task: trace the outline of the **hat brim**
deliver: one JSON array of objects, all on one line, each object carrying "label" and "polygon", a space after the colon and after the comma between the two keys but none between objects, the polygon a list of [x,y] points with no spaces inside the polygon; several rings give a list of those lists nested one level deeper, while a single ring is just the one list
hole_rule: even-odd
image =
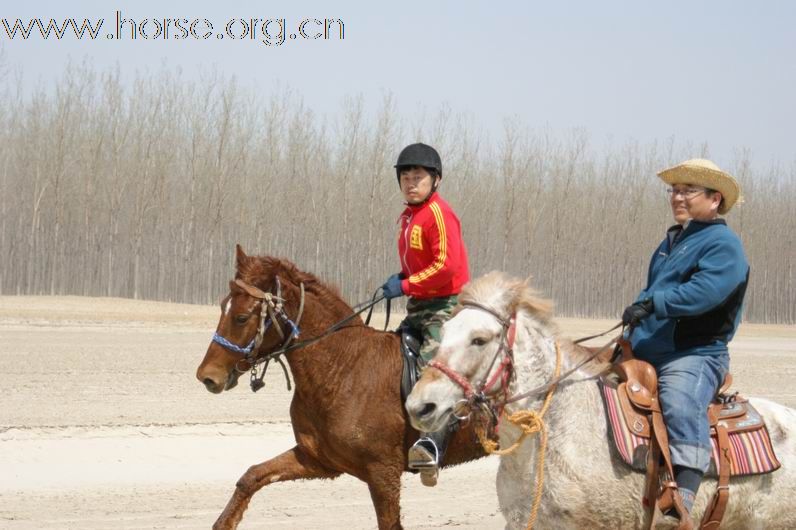
[{"label": "hat brim", "polygon": [[666,169],[657,174],[665,182],[670,185],[681,184],[688,184],[702,186],[722,193],[723,201],[718,210],[718,214],[726,214],[737,203],[740,196],[740,186],[732,176],[724,172],[705,167],[688,164],[682,164]]}]

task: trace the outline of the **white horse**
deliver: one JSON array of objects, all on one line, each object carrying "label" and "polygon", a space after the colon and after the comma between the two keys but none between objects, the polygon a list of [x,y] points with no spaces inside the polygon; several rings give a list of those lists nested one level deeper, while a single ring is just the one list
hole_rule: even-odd
[{"label": "white horse", "polygon": [[[645,475],[631,470],[620,460],[609,438],[607,421],[595,377],[602,367],[589,362],[557,386],[544,419],[548,437],[540,506],[536,523],[537,528],[638,528],[648,524],[641,501]],[[509,385],[509,395],[517,395],[544,385],[554,379],[557,343],[563,358],[562,374],[587,358],[584,350],[559,337],[551,318],[549,302],[540,298],[523,282],[495,271],[471,282],[459,297],[460,306],[443,328],[443,337],[436,359],[473,385],[491,379],[506,351],[499,346],[505,339],[504,328],[497,318],[485,310],[466,304],[475,303],[490,308],[506,319],[515,314],[516,334],[513,350],[515,375]],[[721,525],[722,529],[795,529],[796,522],[796,411],[764,399],[754,398],[753,405],[765,417],[774,449],[783,467],[771,474],[731,478],[728,505]],[[525,528],[534,498],[540,437],[536,435],[527,437],[515,452],[501,457],[497,480],[499,505],[509,528]],[[405,403],[413,424],[419,431],[432,432],[444,426],[464,396],[463,387],[437,369],[426,369]],[[704,479],[691,514],[700,518],[716,488],[716,480]],[[543,393],[506,405],[505,416],[520,410],[539,410],[545,397]],[[509,447],[519,438],[521,430],[503,418],[498,431],[501,447]]]}]

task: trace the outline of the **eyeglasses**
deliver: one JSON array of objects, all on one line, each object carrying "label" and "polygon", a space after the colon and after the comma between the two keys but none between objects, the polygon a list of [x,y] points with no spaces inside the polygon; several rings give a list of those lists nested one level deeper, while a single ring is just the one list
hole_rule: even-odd
[{"label": "eyeglasses", "polygon": [[673,198],[679,195],[688,200],[692,199],[698,195],[707,191],[707,188],[697,187],[691,187],[679,189],[675,189],[670,187],[665,189],[669,197]]}]

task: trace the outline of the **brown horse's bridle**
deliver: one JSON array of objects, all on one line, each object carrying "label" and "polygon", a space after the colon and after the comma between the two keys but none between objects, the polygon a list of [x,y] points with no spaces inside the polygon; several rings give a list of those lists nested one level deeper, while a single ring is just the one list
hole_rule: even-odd
[{"label": "brown horse's bridle", "polygon": [[[443,362],[435,359],[428,363],[429,367],[437,369],[462,388],[465,398],[456,404],[454,414],[458,419],[463,420],[468,418],[473,408],[477,406],[485,406],[491,402],[492,406],[490,410],[496,418],[500,416],[503,405],[508,397],[508,385],[514,373],[513,366],[513,349],[516,332],[516,315],[509,318],[505,318],[492,308],[475,302],[468,301],[460,304],[464,307],[471,307],[488,313],[498,320],[502,328],[499,347],[494,355],[487,374],[488,379],[474,386],[463,376]],[[503,354],[500,364],[490,378],[489,375],[501,354]],[[503,398],[502,403],[495,406],[494,401],[501,394]],[[500,385],[498,391],[494,394],[489,394],[499,381]],[[457,410],[467,409],[467,413],[462,415],[457,414]]]},{"label": "brown horse's bridle", "polygon": [[[291,351],[308,346],[343,328],[344,325],[365,311],[370,310],[364,325],[369,325],[373,307],[385,299],[385,295],[377,296],[378,289],[370,301],[364,302],[354,307],[352,314],[335,323],[318,336],[290,344],[300,333],[298,325],[303,313],[305,298],[304,284],[300,283],[300,299],[298,312],[295,321],[291,320],[285,311],[279,278],[275,276],[275,292],[266,292],[239,279],[235,279],[235,284],[261,303],[260,318],[256,335],[245,347],[237,346],[216,332],[212,341],[233,352],[244,356],[235,363],[235,370],[240,374],[247,372],[239,367],[240,362],[248,363],[251,371],[250,387],[255,392],[264,386],[263,378],[271,360],[276,360],[282,368],[286,378],[288,391],[292,389],[287,369],[280,356]],[[284,341],[280,347],[262,355],[258,355],[265,334],[272,323]],[[389,323],[390,306],[388,299],[385,324],[385,331]],[[287,334],[280,326],[280,321],[291,328]],[[257,364],[266,363],[261,373],[257,375]]]},{"label": "brown horse's bridle", "polygon": [[[257,332],[245,347],[238,346],[216,332],[212,340],[228,350],[244,355],[235,364],[235,370],[240,373],[248,371],[239,367],[240,363],[244,362],[248,364],[251,375],[250,386],[255,392],[264,386],[263,380],[269,361],[275,358],[282,368],[286,376],[288,391],[291,387],[287,369],[279,356],[285,352],[292,341],[300,335],[299,325],[303,312],[305,295],[304,284],[300,282],[300,302],[298,312],[295,321],[290,319],[284,309],[284,299],[281,292],[281,281],[275,275],[275,292],[266,292],[245,282],[239,278],[234,281],[236,285],[261,304]],[[258,352],[266,332],[272,325],[283,340],[280,348],[264,356],[258,356]],[[257,365],[265,362],[265,367],[260,375],[257,374]],[[281,326],[291,327],[288,333]]]}]

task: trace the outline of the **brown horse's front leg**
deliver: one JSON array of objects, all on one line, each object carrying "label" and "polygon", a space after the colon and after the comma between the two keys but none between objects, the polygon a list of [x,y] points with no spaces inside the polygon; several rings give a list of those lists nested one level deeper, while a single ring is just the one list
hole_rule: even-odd
[{"label": "brown horse's front leg", "polygon": [[368,470],[370,475],[367,481],[369,489],[376,513],[379,530],[399,530],[403,528],[400,521],[400,494],[402,469],[396,468],[391,468],[387,466],[379,466]]},{"label": "brown horse's front leg", "polygon": [[299,479],[330,478],[337,477],[340,473],[331,471],[323,467],[314,459],[304,452],[297,446],[267,461],[250,467],[238,481],[236,485],[236,489],[224,510],[215,522],[213,528],[217,530],[224,529],[233,529],[237,527],[253,495],[261,488],[272,483]]}]

